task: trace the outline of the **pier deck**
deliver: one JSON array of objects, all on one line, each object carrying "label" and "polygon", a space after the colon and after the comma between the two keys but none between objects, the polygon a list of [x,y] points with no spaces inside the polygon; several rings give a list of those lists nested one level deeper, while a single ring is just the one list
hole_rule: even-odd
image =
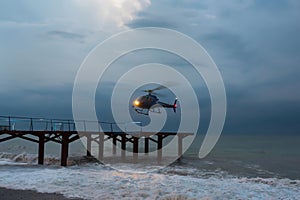
[{"label": "pier deck", "polygon": [[[111,140],[112,142],[112,154],[117,155],[117,145],[119,144],[122,150],[121,157],[124,158],[126,153],[127,143],[131,143],[133,147],[133,159],[137,160],[140,153],[149,154],[149,143],[151,142],[156,144],[157,148],[157,157],[158,163],[162,158],[163,140],[170,136],[177,136],[178,140],[178,156],[182,156],[183,146],[183,140],[185,137],[193,135],[192,133],[160,132],[159,133],[143,132],[142,130],[129,134],[121,131],[115,130],[117,125],[113,123],[99,122],[92,122],[83,120],[75,123],[82,123],[82,129],[77,127],[77,131],[73,120],[62,120],[38,118],[18,117],[14,117],[0,116],[0,143],[17,138],[20,138],[38,144],[38,164],[44,165],[45,147],[46,142],[54,142],[60,144],[61,148],[61,166],[67,166],[69,150],[69,144],[83,137],[86,140],[87,156],[91,156],[92,146],[92,141],[98,145],[98,158],[100,161],[104,159],[104,142]],[[97,123],[98,130],[89,130],[89,125],[92,123]],[[110,130],[104,131],[99,126],[108,126]],[[139,152],[141,141],[143,141],[143,152]]]}]

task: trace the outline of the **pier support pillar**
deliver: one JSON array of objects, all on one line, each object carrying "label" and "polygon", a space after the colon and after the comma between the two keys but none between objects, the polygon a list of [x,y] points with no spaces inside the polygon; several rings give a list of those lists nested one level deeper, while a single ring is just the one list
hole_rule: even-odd
[{"label": "pier support pillar", "polygon": [[127,137],[126,139],[126,134],[122,134],[124,135],[121,135],[121,156],[123,160],[125,160],[126,154],[126,141]]},{"label": "pier support pillar", "polygon": [[162,152],[163,140],[163,136],[162,135],[158,135],[157,146],[157,160],[159,164],[162,160]]},{"label": "pier support pillar", "polygon": [[45,136],[46,135],[43,134],[39,135],[39,139],[38,154],[38,163],[39,165],[43,165],[44,163],[44,152],[45,140]]},{"label": "pier support pillar", "polygon": [[99,146],[98,153],[98,158],[100,161],[103,160],[103,155],[104,157],[103,153],[104,155],[104,133],[99,133],[99,144],[98,142]]},{"label": "pier support pillar", "polygon": [[138,161],[138,156],[139,142],[139,138],[137,137],[133,137],[133,161],[136,162]]},{"label": "pier support pillar", "polygon": [[89,158],[91,155],[91,145],[92,139],[90,134],[88,134],[86,135],[87,141],[87,154],[86,154]]},{"label": "pier support pillar", "polygon": [[183,139],[184,137],[179,135],[177,136],[178,138],[178,154],[179,160],[181,158],[183,150],[183,143],[182,145]]},{"label": "pier support pillar", "polygon": [[145,144],[144,143],[145,147],[144,145],[145,150],[144,148],[144,153],[147,154],[149,153],[149,138],[147,137],[145,137],[145,142],[144,140]]},{"label": "pier support pillar", "polygon": [[67,166],[68,153],[69,141],[69,135],[67,134],[62,134],[62,138],[61,153],[61,166]]},{"label": "pier support pillar", "polygon": [[113,155],[116,155],[116,151],[117,139],[117,135],[113,135],[113,144],[112,151]]}]

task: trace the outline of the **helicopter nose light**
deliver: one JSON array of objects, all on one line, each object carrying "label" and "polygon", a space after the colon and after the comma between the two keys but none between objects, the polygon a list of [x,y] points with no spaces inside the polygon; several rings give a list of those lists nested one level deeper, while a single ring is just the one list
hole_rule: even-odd
[{"label": "helicopter nose light", "polygon": [[141,103],[137,100],[135,100],[134,103],[135,106],[139,106],[140,104]]}]

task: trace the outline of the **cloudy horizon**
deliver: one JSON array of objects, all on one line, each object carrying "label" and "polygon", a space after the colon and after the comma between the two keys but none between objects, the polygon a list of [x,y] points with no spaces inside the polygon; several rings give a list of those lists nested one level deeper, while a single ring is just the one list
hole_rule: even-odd
[{"label": "cloudy horizon", "polygon": [[[275,1],[239,0],[232,0],[228,2],[221,2],[213,0],[165,1],[136,0],[132,1],[77,0],[36,2],[31,0],[0,2],[0,67],[1,71],[0,88],[0,115],[12,115],[63,118],[72,118],[72,92],[73,84],[77,71],[87,54],[98,44],[112,35],[121,31],[145,27],[158,27],[169,28],[183,33],[191,37],[201,44],[206,49],[217,65],[222,75],[226,89],[228,108],[224,133],[270,133],[299,134],[300,126],[299,120],[300,108],[300,70],[299,66],[300,40],[299,36],[300,2],[293,0]],[[171,58],[165,62],[174,62],[176,66],[182,64]],[[151,56],[145,60],[151,60]]]}]

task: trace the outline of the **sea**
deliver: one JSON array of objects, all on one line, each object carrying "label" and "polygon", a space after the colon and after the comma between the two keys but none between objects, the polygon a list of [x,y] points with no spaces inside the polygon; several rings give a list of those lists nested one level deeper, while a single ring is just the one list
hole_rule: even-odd
[{"label": "sea", "polygon": [[0,187],[25,190],[33,190],[44,193],[58,193],[70,198],[97,199],[164,199],[168,200],[209,199],[300,199],[300,135],[278,134],[223,134],[215,147],[209,155],[203,159],[198,159],[198,152],[203,138],[197,136],[196,140],[180,159],[168,165],[152,171],[138,171],[133,164],[119,162],[127,171],[117,169],[107,164],[103,164],[93,158],[85,156],[86,151],[79,140],[70,145],[68,167],[61,167],[59,158],[60,147],[53,143],[47,143],[45,165],[37,165],[37,144],[18,139],[0,143]]}]

